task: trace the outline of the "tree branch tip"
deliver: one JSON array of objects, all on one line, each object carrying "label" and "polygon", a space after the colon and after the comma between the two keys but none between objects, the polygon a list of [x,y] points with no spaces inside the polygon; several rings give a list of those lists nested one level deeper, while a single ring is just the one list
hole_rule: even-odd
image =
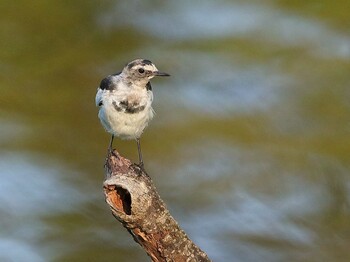
[{"label": "tree branch tip", "polygon": [[103,186],[106,201],[110,208],[114,217],[121,222],[137,243],[141,245],[154,262],[177,261],[210,261],[206,254],[188,238],[186,234],[179,226],[175,219],[171,216],[164,203],[158,194],[151,178],[143,168],[120,155],[117,150],[113,150],[107,153],[106,161],[104,166],[106,174]]}]

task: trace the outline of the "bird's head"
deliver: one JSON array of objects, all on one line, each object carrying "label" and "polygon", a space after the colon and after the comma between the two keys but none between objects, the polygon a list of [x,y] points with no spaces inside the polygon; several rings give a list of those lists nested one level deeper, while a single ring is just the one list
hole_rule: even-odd
[{"label": "bird's head", "polygon": [[128,63],[124,68],[122,72],[126,77],[139,82],[144,82],[146,83],[151,79],[156,76],[170,76],[169,74],[162,72],[160,72],[152,62],[146,59],[137,59]]}]

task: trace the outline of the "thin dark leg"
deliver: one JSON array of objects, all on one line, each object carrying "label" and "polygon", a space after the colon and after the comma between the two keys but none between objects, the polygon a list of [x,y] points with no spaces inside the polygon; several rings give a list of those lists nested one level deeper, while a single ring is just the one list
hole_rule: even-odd
[{"label": "thin dark leg", "polygon": [[112,152],[113,149],[112,148],[114,137],[113,133],[112,135],[108,149],[109,152]]},{"label": "thin dark leg", "polygon": [[144,169],[144,165],[142,155],[140,142],[140,138],[138,138],[136,139],[137,143],[138,150],[139,160],[139,166],[143,169]]}]

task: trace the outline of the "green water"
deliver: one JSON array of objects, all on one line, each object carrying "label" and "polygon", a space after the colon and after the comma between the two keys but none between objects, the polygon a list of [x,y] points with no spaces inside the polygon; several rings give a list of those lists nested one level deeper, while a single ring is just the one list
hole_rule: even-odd
[{"label": "green water", "polygon": [[[189,235],[215,261],[349,261],[350,229],[350,105],[350,40],[349,1],[274,1],[135,1],[1,1],[0,42],[0,167],[2,180],[0,187],[0,261],[147,261],[148,257],[110,213],[102,195],[103,164],[109,139],[99,122],[94,101],[97,86],[103,77],[119,71],[130,60],[140,57],[152,60],[160,70],[170,73],[172,78],[153,80],[155,118],[142,137],[143,152],[147,169],[171,212]],[[137,158],[136,142],[116,140],[114,145],[124,155],[136,162]]]}]

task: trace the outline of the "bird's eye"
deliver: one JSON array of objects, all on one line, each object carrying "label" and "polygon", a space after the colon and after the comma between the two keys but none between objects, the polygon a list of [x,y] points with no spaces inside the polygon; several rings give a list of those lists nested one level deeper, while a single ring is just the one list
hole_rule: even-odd
[{"label": "bird's eye", "polygon": [[138,72],[142,74],[146,71],[142,68],[139,68],[138,71]]}]

